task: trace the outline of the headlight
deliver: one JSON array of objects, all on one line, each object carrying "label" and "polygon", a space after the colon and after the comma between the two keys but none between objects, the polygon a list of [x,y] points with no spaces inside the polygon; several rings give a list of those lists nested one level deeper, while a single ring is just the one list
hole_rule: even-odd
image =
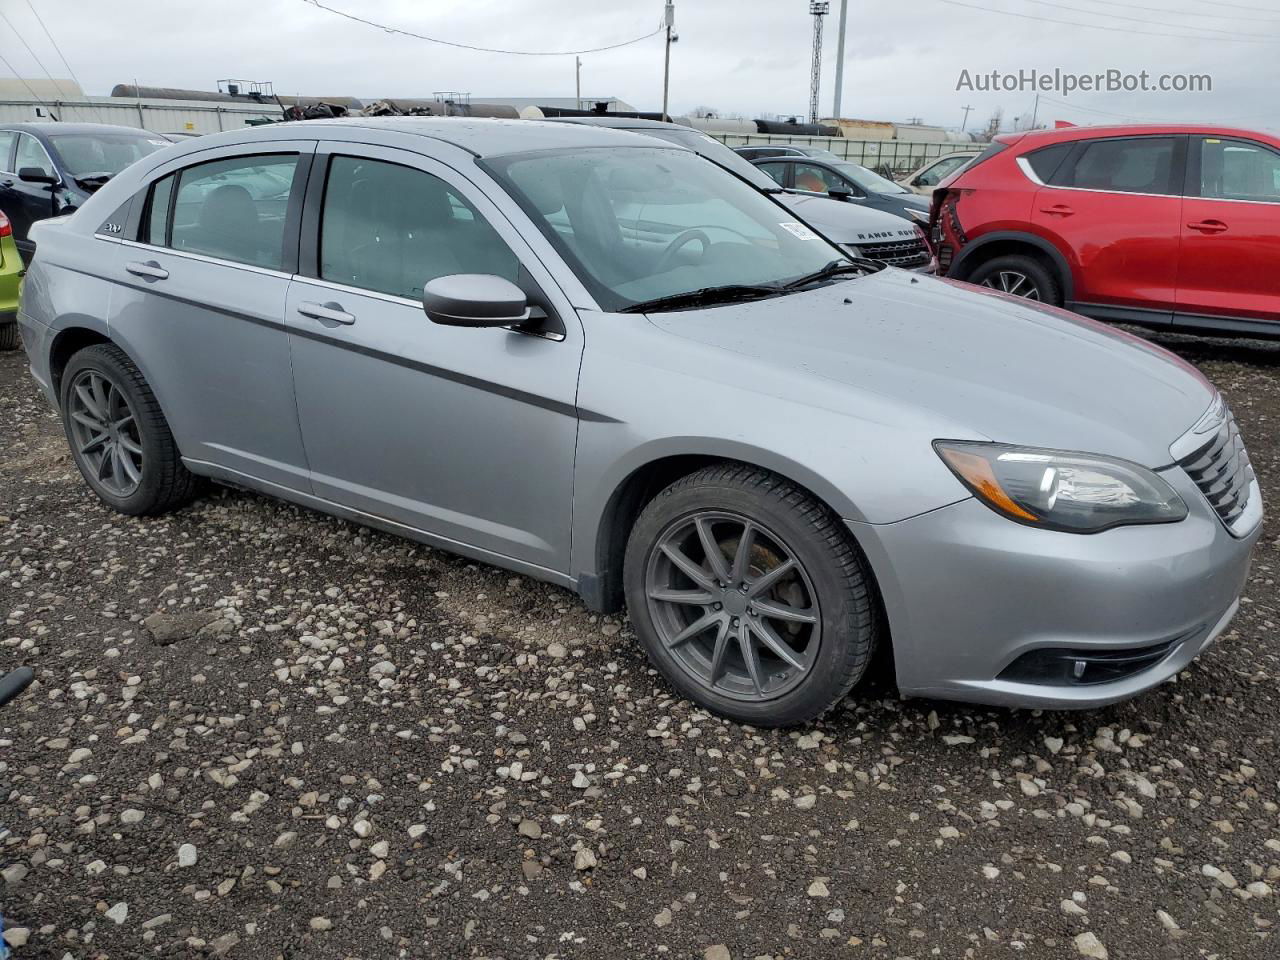
[{"label": "headlight", "polygon": [[918,223],[927,226],[930,222],[930,216],[928,212],[912,208],[907,208],[906,213]]},{"label": "headlight", "polygon": [[1171,486],[1147,468],[1130,462],[1105,456],[988,443],[937,441],[934,448],[953,473],[987,506],[1014,521],[1040,528],[1079,533],[1094,533],[1120,525],[1175,522],[1186,517],[1187,507]]},{"label": "headlight", "polygon": [[840,248],[851,257],[858,259],[864,259],[865,255],[861,249],[857,245],[847,244],[839,244]]}]

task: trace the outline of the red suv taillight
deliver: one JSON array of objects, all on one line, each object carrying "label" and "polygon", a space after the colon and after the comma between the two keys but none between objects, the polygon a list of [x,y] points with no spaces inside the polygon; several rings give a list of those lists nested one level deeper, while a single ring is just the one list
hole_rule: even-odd
[{"label": "red suv taillight", "polygon": [[0,211],[0,239],[12,235],[12,227],[8,218]]}]

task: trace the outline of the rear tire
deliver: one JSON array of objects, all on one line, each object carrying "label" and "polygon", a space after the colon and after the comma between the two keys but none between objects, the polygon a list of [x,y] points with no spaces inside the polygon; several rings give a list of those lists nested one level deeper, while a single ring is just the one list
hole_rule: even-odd
[{"label": "rear tire", "polygon": [[624,582],[630,617],[652,663],[681,694],[721,716],[765,728],[809,722],[839,703],[863,676],[877,642],[878,624],[873,578],[863,556],[835,513],[808,493],[776,475],[744,465],[726,464],[703,469],[668,486],[644,508],[630,535],[624,566]]},{"label": "rear tire", "polygon": [[17,323],[14,322],[0,324],[0,351],[10,351],[18,349],[20,345],[20,337]]},{"label": "rear tire", "polygon": [[198,479],[186,469],[164,415],[140,371],[120,348],[107,342],[84,348],[71,357],[62,376],[60,406],[65,431],[77,466],[95,495],[115,510],[126,515],[146,515],[164,513],[188,503],[198,493]]},{"label": "rear tire", "polygon": [[1053,306],[1061,306],[1063,301],[1061,283],[1054,273],[1035,258],[1024,255],[1008,255],[997,257],[980,265],[969,277],[969,282],[979,286],[986,287],[1018,297]]}]

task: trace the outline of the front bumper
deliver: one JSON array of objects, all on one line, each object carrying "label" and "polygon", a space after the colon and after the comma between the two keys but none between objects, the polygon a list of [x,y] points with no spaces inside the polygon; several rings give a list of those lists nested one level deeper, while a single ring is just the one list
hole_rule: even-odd
[{"label": "front bumper", "polygon": [[[1125,700],[1159,684],[1180,671],[1225,630],[1237,608],[1261,524],[1238,538],[1229,533],[1197,488],[1179,467],[1161,472],[1187,503],[1189,516],[1178,523],[1116,528],[1093,536],[1039,530],[1009,521],[973,498],[901,522],[882,525],[848,522],[877,575],[890,626],[899,688],[902,694],[1024,707],[1089,708]],[[998,678],[1014,661],[1037,648],[1114,651],[1171,643],[1168,653],[1151,666],[1117,680],[1099,683],[1030,683]],[[1261,504],[1256,482],[1252,494]]]}]

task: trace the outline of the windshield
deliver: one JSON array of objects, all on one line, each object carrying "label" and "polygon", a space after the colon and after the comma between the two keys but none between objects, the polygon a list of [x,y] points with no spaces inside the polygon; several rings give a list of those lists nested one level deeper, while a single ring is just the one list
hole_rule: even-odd
[{"label": "windshield", "polygon": [[635,132],[642,133],[686,147],[747,181],[760,190],[780,191],[779,185],[766,175],[756,166],[722,143],[707,135],[692,129],[679,129],[637,128]]},{"label": "windshield", "polygon": [[96,133],[52,134],[49,138],[62,161],[62,165],[74,179],[95,174],[115,175],[135,161],[159,149],[169,146],[168,140],[139,131],[137,134],[125,133]]},{"label": "windshield", "polygon": [[836,163],[832,163],[831,166],[868,193],[887,194],[896,194],[909,193],[910,191],[862,166],[842,161]]},{"label": "windshield", "polygon": [[493,159],[485,164],[508,192],[517,200],[607,311],[619,311],[639,303],[727,285],[763,286],[791,281],[818,271],[844,255],[766,196],[692,152],[659,148],[617,148],[609,147],[519,154]]}]

